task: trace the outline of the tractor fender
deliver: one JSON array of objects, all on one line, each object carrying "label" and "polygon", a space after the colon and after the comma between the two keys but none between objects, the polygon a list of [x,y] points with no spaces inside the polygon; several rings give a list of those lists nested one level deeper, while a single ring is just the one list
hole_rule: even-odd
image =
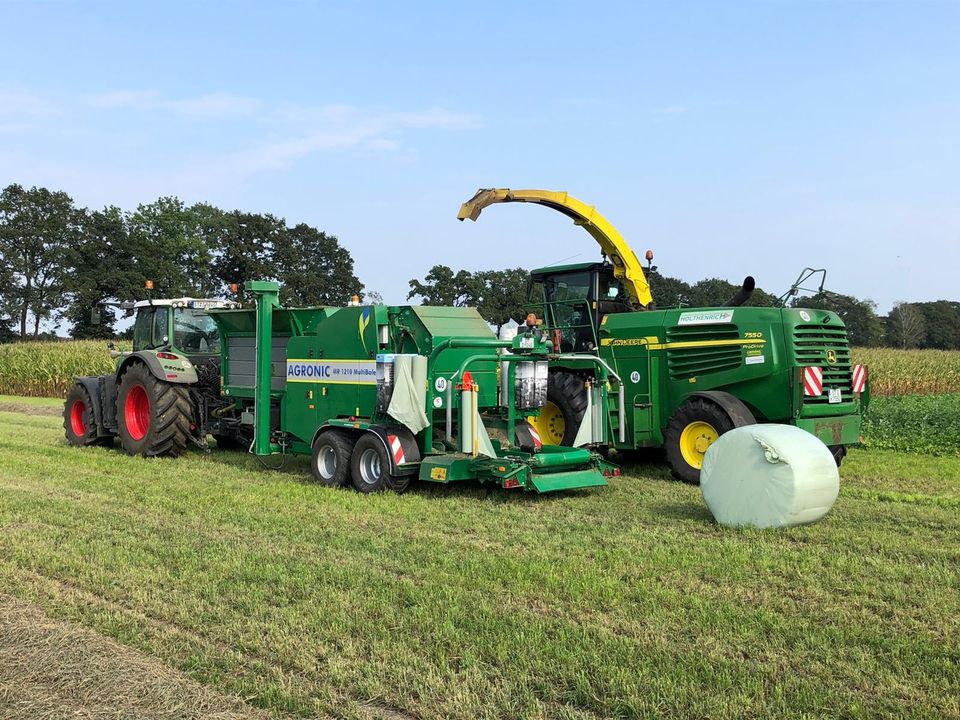
[{"label": "tractor fender", "polygon": [[738,398],[731,394],[723,391],[703,391],[691,393],[687,398],[700,397],[709,400],[723,409],[734,423],[735,427],[740,427],[744,425],[756,424],[757,421],[750,409]]},{"label": "tractor fender", "polygon": [[[414,435],[410,430],[403,426],[382,426],[376,425],[370,427],[368,431],[378,437],[383,444],[391,464],[391,475],[402,476],[418,473],[421,454]],[[405,467],[401,468],[402,463]]]},{"label": "tractor fender", "polygon": [[[118,382],[123,373],[135,362],[141,362],[146,365],[152,375],[157,379],[176,384],[196,384],[198,380],[196,370],[186,358],[176,361],[160,360],[153,351],[140,350],[132,353],[124,359],[118,368],[116,375]],[[181,363],[185,361],[189,363],[186,368]],[[167,363],[166,368],[163,363]]]},{"label": "tractor fender", "polygon": [[[104,409],[111,398],[105,398],[104,387],[110,376],[81,376],[75,378],[75,382],[84,388],[92,400],[92,410],[97,431],[98,436],[114,435],[105,429],[105,424]],[[115,397],[111,400],[115,403]]]}]

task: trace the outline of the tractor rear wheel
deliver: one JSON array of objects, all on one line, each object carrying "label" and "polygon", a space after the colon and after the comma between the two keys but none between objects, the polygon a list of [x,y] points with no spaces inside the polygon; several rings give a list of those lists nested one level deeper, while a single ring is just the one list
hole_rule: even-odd
[{"label": "tractor rear wheel", "polygon": [[695,397],[683,404],[670,419],[664,434],[666,455],[673,476],[684,482],[697,485],[700,481],[700,472],[707,449],[719,436],[735,427],[749,424],[750,418],[736,419],[718,404],[706,399]]},{"label": "tractor rear wheel", "polygon": [[121,378],[117,400],[118,431],[123,449],[131,455],[153,456],[166,455],[177,457],[185,451],[191,431],[193,411],[187,386],[172,384],[155,378],[144,364],[138,363],[129,367]]},{"label": "tractor rear wheel", "polygon": [[345,485],[350,481],[351,469],[351,460],[354,448],[353,439],[346,431],[331,429],[321,433],[314,442],[311,467],[312,475],[317,482],[326,486],[341,487]]},{"label": "tractor rear wheel", "polygon": [[66,399],[63,413],[65,436],[68,443],[74,446],[88,446],[112,442],[112,437],[98,437],[97,427],[93,410],[93,399],[85,387],[77,382],[69,391]]},{"label": "tractor rear wheel", "polygon": [[831,452],[838,468],[842,465],[841,464],[847,453],[847,446],[840,444],[842,445],[831,445],[827,447]]},{"label": "tractor rear wheel", "polygon": [[542,409],[539,416],[527,418],[539,435],[543,445],[557,445],[572,446],[587,408],[585,384],[582,377],[566,371],[550,372],[548,384],[547,403]]}]

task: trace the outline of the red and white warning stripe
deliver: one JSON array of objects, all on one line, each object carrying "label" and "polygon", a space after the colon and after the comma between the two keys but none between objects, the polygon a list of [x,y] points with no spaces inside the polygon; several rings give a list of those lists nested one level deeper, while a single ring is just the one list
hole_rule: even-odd
[{"label": "red and white warning stripe", "polygon": [[823,372],[821,367],[803,367],[803,377],[804,395],[814,397],[822,395],[823,389]]},{"label": "red and white warning stripe", "polygon": [[396,435],[388,435],[388,440],[394,460],[396,465],[402,465],[405,461],[405,457],[400,440]]},{"label": "red and white warning stripe", "polygon": [[532,424],[528,423],[529,429],[531,435],[536,449],[542,448],[543,444],[540,436],[538,432]]},{"label": "red and white warning stripe", "polygon": [[854,394],[862,393],[865,389],[867,378],[867,366],[860,364],[856,364],[853,369],[852,380],[852,390]]}]

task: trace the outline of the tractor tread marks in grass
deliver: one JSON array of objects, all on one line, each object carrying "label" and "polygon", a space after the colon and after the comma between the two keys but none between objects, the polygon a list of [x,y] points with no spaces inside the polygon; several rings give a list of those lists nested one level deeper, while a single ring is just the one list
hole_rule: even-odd
[{"label": "tractor tread marks in grass", "polygon": [[[155,378],[144,364],[138,363],[128,368],[121,378],[117,402],[117,413],[121,442],[127,453],[148,456],[168,455],[176,457],[185,451],[191,431],[193,411],[187,386],[169,383]],[[129,394],[138,386],[142,388],[149,401],[148,427],[141,438],[134,437],[127,425],[125,409]]]}]

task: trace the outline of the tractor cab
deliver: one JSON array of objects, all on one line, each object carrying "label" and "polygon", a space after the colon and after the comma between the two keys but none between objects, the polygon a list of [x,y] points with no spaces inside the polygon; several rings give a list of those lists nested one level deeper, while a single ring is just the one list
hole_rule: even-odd
[{"label": "tractor cab", "polygon": [[141,301],[134,304],[136,315],[133,336],[134,351],[167,349],[188,356],[217,356],[220,351],[219,330],[207,311],[211,309],[228,309],[238,307],[239,303],[219,300],[201,300],[190,298]]},{"label": "tractor cab", "polygon": [[598,330],[604,316],[611,313],[627,312],[631,310],[623,282],[615,276],[613,264],[608,263],[580,263],[532,270],[528,294],[528,303],[531,309],[543,318],[547,327],[554,331],[553,339],[556,349],[561,352],[591,352],[598,346]]}]

